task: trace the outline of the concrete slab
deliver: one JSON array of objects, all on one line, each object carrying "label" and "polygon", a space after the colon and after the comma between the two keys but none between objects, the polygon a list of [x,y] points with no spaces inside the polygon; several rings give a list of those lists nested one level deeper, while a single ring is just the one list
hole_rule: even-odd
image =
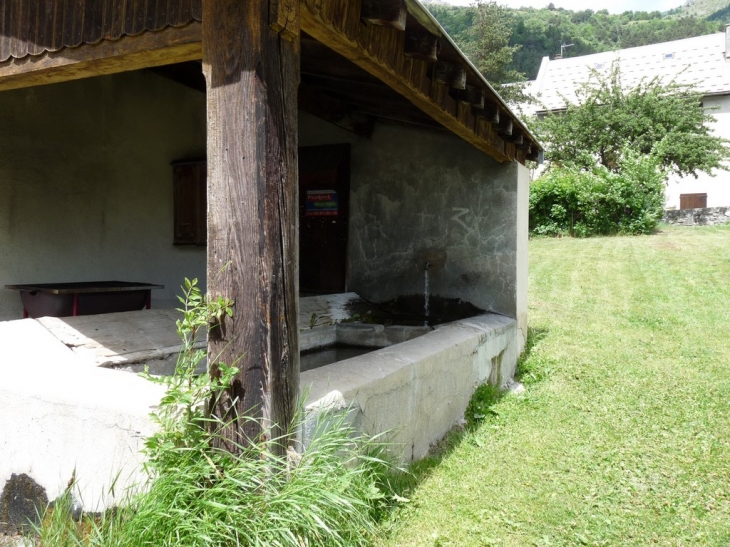
[{"label": "concrete slab", "polygon": [[80,504],[87,510],[99,510],[113,503],[115,498],[107,490],[116,478],[116,497],[123,496],[126,489],[145,480],[140,468],[143,440],[155,430],[148,414],[158,403],[163,393],[162,388],[135,375],[113,370],[86,366],[83,360],[35,320],[28,320],[0,322],[0,337],[4,344],[4,356],[0,365],[0,488],[13,475],[25,474],[45,489],[48,499],[53,500],[61,493],[74,473],[84,494]]},{"label": "concrete slab", "polygon": [[[181,342],[176,330],[176,320],[182,316],[176,309],[151,309],[137,311],[86,316],[57,318],[51,317],[39,318],[38,322],[45,327],[57,338],[92,366],[112,367],[139,364],[157,360],[172,361],[174,370],[174,358],[181,348]],[[194,347],[203,349],[206,344],[205,332],[202,330]]]}]

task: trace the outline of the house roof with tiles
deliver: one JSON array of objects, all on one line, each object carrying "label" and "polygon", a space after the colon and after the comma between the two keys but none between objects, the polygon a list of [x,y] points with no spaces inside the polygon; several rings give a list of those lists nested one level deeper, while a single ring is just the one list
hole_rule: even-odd
[{"label": "house roof with tiles", "polygon": [[730,48],[725,46],[730,40],[730,30],[725,33],[720,33],[614,51],[563,59],[552,59],[544,57],[536,80],[530,82],[528,91],[537,97],[538,104],[532,107],[535,113],[562,109],[566,106],[564,98],[570,100],[575,98],[575,91],[581,83],[588,81],[592,70],[607,73],[616,59],[620,62],[622,80],[627,89],[636,86],[642,79],[660,78],[666,83],[673,80],[682,84],[694,84],[703,95],[715,95],[730,94]]}]

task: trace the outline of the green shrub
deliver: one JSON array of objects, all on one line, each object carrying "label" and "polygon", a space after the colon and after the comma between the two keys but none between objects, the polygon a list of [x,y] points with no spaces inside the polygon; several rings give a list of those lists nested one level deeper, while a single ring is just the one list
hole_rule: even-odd
[{"label": "green shrub", "polygon": [[554,167],[531,184],[530,193],[530,231],[536,235],[569,235],[581,237],[617,234],[645,234],[653,231],[663,215],[664,193],[664,174],[658,169],[656,160],[649,156],[642,156],[627,150],[622,156],[615,172],[599,165],[590,171],[571,166]]}]

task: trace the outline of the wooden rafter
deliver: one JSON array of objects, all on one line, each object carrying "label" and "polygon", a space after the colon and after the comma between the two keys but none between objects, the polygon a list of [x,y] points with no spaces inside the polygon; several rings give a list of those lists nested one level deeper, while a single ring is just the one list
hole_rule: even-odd
[{"label": "wooden rafter", "polygon": [[[361,23],[360,3],[349,0],[301,0],[301,28],[309,35],[351,61],[389,86],[445,127],[499,161],[509,161],[523,158],[523,152],[516,150],[514,144],[503,140],[489,123],[474,116],[470,108],[461,108],[458,101],[451,97],[448,84],[441,84],[432,80],[433,63],[406,55],[404,50],[405,32],[381,25]],[[453,75],[460,76],[456,70]]]}]

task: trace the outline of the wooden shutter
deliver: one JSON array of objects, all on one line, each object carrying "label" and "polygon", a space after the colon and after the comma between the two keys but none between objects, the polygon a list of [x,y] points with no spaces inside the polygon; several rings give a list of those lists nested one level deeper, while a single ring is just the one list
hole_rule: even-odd
[{"label": "wooden shutter", "polygon": [[194,162],[181,162],[173,164],[174,198],[174,245],[192,245],[205,246],[207,241],[207,163],[202,161]]},{"label": "wooden shutter", "polygon": [[680,209],[683,210],[688,209],[703,208],[707,207],[707,193],[697,193],[693,194],[680,194]]}]

